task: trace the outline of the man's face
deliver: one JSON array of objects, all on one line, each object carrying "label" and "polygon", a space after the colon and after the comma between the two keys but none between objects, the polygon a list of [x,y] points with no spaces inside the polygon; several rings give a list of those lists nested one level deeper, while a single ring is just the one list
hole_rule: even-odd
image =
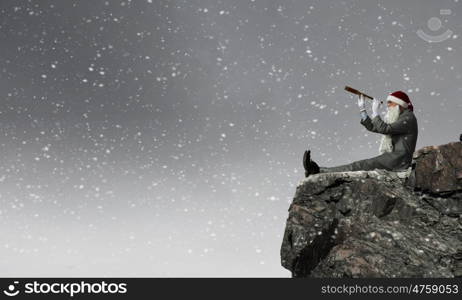
[{"label": "man's face", "polygon": [[391,101],[387,101],[387,105],[388,109],[390,109],[398,105],[399,107],[400,112],[402,112],[402,107],[400,106],[396,103]]},{"label": "man's face", "polygon": [[395,106],[399,104],[396,103],[391,101],[387,101],[387,106],[390,107],[390,108]]}]

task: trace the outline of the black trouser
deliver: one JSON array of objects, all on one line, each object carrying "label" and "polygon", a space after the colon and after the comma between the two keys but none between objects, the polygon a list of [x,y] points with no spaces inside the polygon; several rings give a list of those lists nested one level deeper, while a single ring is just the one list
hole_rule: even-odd
[{"label": "black trouser", "polygon": [[367,159],[356,161],[351,163],[338,166],[334,167],[320,167],[320,173],[339,172],[364,170],[365,171],[377,169],[385,169],[391,171],[391,169],[390,168],[385,166],[379,162],[374,158],[369,158],[371,159]]},{"label": "black trouser", "polygon": [[386,152],[380,155],[371,158],[355,161],[351,163],[334,167],[320,167],[320,173],[334,172],[357,171],[363,170],[366,171],[377,169],[382,169],[390,171],[404,171],[408,169],[411,165],[412,160],[412,156],[405,152]]}]

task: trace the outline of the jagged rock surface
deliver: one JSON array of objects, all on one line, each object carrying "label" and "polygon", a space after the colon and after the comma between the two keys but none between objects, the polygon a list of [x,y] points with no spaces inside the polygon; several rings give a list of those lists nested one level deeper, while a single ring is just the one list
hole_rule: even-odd
[{"label": "jagged rock surface", "polygon": [[415,165],[415,170],[409,179],[410,183],[415,189],[424,191],[435,194],[441,194],[458,190],[462,190],[462,142],[455,142],[439,146],[430,146],[420,149],[414,153],[413,158]]},{"label": "jagged rock surface", "polygon": [[[453,184],[454,190],[446,189],[429,193],[416,184],[415,176],[420,176],[419,172],[426,172],[430,169],[416,169],[415,173],[410,171],[399,173],[382,170],[328,173],[315,174],[303,180],[297,188],[293,202],[290,206],[281,251],[281,262],[284,267],[292,272],[292,277],[462,277],[462,222],[461,211],[462,192],[458,188],[459,181]],[[454,164],[445,163],[439,172],[441,176],[450,172],[447,168],[454,168]],[[425,160],[430,158],[431,153],[427,152]],[[430,175],[438,182],[437,174]],[[453,154],[461,156],[462,152]],[[420,160],[416,160],[417,167]]]}]

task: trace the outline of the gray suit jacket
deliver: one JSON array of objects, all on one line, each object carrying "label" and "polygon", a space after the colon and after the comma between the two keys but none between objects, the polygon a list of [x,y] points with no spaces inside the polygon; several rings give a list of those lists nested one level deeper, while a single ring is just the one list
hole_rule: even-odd
[{"label": "gray suit jacket", "polygon": [[368,130],[372,132],[391,135],[393,146],[393,151],[384,153],[378,156],[363,160],[358,161],[345,165],[330,168],[320,167],[320,173],[329,172],[352,171],[363,170],[384,169],[392,171],[399,171],[407,169],[411,166],[412,158],[416,146],[418,131],[417,119],[412,111],[405,109],[400,115],[397,121],[391,124],[385,123],[378,115],[372,119],[368,116],[365,120],[361,120],[361,124]]}]

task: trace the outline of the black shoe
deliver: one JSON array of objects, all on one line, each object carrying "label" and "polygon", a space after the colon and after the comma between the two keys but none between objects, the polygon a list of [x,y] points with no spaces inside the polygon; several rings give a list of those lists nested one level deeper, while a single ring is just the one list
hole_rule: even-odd
[{"label": "black shoe", "polygon": [[309,167],[310,155],[310,150],[308,150],[304,152],[303,159],[303,166],[305,170],[305,172],[308,171]]},{"label": "black shoe", "polygon": [[318,165],[313,161],[311,159],[310,155],[311,151],[310,150],[306,150],[303,157],[303,165],[305,169],[305,177],[308,177],[309,175],[316,174],[320,172],[320,169]]}]

